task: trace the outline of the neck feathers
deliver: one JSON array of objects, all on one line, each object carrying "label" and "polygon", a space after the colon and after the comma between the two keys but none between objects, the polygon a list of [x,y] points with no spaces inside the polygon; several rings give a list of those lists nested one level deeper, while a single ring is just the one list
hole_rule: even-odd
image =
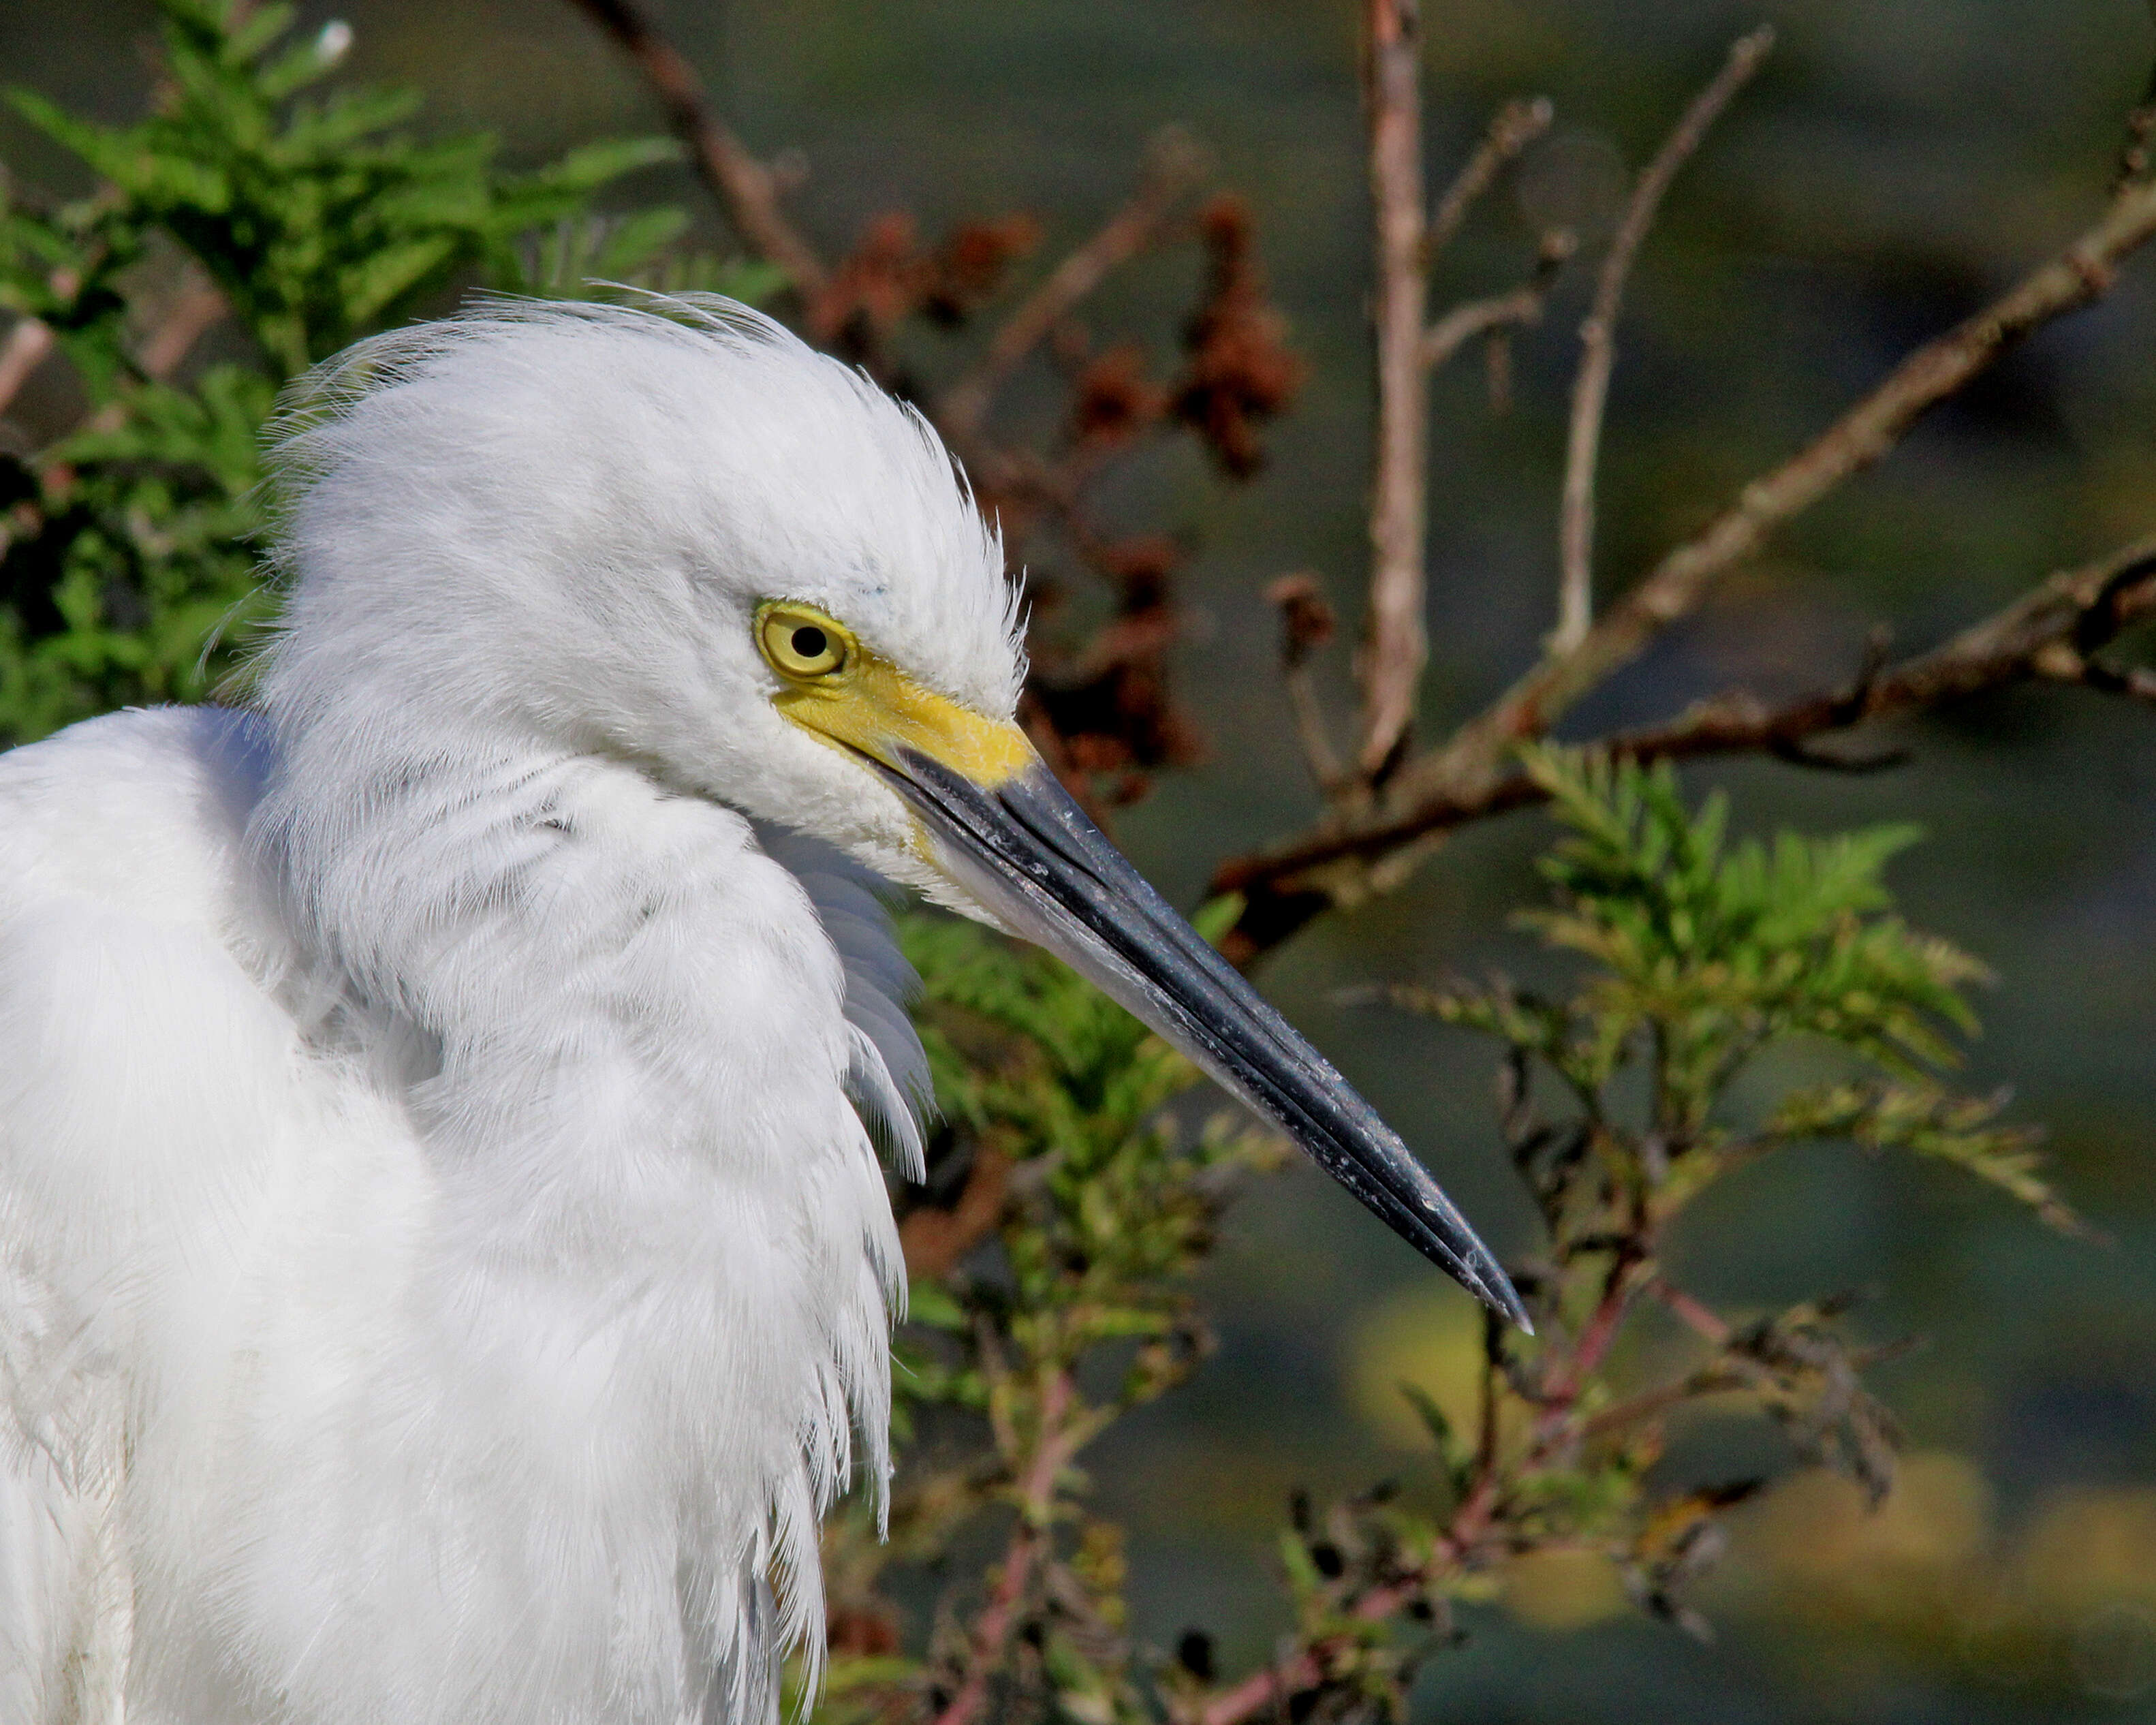
[{"label": "neck feathers", "polygon": [[[418,1294],[439,1337],[443,1404],[513,1446],[521,1432],[549,1454],[575,1436],[633,1465],[619,1491],[638,1513],[679,1517],[683,1620],[738,1682],[761,1681],[764,1630],[810,1645],[821,1635],[817,1523],[850,1476],[856,1426],[878,1491],[887,1476],[888,1321],[903,1291],[901,1258],[880,1168],[853,1097],[882,1096],[896,1138],[918,1145],[899,1086],[917,1077],[918,1047],[890,1002],[905,983],[872,902],[846,903],[862,922],[842,957],[801,876],[767,855],[743,817],[708,801],[670,794],[622,762],[540,751],[467,731],[454,748],[401,736],[342,734],[327,715],[292,728],[249,836],[305,951],[321,1040],[362,1055],[410,1119],[439,1197]],[[825,900],[844,901],[844,866],[831,858]],[[615,1512],[602,1495],[584,1507],[601,1522]]]}]

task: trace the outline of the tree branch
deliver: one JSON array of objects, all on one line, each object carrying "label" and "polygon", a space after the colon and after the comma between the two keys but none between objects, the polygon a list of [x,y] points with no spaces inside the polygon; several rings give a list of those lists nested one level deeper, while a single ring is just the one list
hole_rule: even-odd
[{"label": "tree branch", "polygon": [[1774,31],[1765,25],[1734,43],[1719,74],[1695,100],[1637,182],[1601,265],[1591,310],[1580,331],[1582,357],[1574,382],[1560,515],[1561,569],[1558,622],[1550,645],[1555,653],[1574,651],[1586,634],[1591,618],[1595,473],[1614,355],[1614,332],[1626,280],[1664,197],[1681,167],[1698,149],[1711,126],[1756,72],[1774,44]]},{"label": "tree branch", "polygon": [[985,1705],[989,1676],[1000,1661],[1019,1613],[1054,1510],[1056,1481],[1069,1456],[1069,1443],[1061,1427],[1073,1398],[1069,1373],[1059,1369],[1051,1373],[1041,1394],[1035,1451],[1019,1483],[1019,1516],[994,1585],[975,1623],[967,1676],[953,1699],[935,1717],[934,1725],[972,1725]]},{"label": "tree branch", "polygon": [[1928,408],[1964,387],[2009,347],[2044,325],[2107,293],[2121,259],[2156,236],[2156,182],[2123,187],[2097,224],[1995,302],[1907,357],[1883,382],[1791,461],[1752,484],[1699,535],[1673,550],[1569,653],[1551,655],[1424,765],[1429,778],[1491,769],[1514,741],[1543,733],[1570,704],[1637,655],[1661,630],[1696,608],[1716,578],[1760,549],[1771,532],[1889,453]]},{"label": "tree branch", "polygon": [[[2156,535],[2120,548],[2088,565],[2055,575],[2012,605],[1931,651],[1861,676],[1848,688],[1771,708],[1746,691],[1728,691],[1701,701],[1666,725],[1617,734],[1594,744],[1618,757],[1644,761],[1743,753],[1768,753],[1805,765],[1847,765],[1810,752],[1810,740],[1871,721],[1920,712],[2022,680],[2066,680],[2143,698],[2146,674],[2112,670],[2092,656],[2128,624],[2156,613]],[[1547,793],[1526,773],[1516,770],[1487,778],[1471,792],[1433,796],[1382,824],[1313,837],[1296,849],[1226,865],[1216,874],[1212,891],[1276,894],[1293,891],[1297,876],[1343,860],[1368,861],[1461,824],[1545,801]]]},{"label": "tree branch", "polygon": [[[1330,1658],[1353,1645],[1353,1637],[1342,1635],[1280,1664],[1258,1672],[1211,1699],[1199,1715],[1200,1725],[1239,1725],[1318,1685],[1325,1676],[1322,1658]],[[1350,1615],[1368,1622],[1381,1622],[1409,1604],[1419,1589],[1409,1583],[1375,1589],[1358,1602]]]},{"label": "tree branch", "polygon": [[0,344],[0,413],[4,413],[28,380],[54,348],[55,338],[50,327],[40,320],[23,316],[13,325],[4,344]]},{"label": "tree branch", "polygon": [[174,373],[200,338],[227,314],[229,308],[223,294],[204,277],[198,275],[173,300],[141,347],[137,360],[146,375],[162,380]]},{"label": "tree branch", "polygon": [[1529,326],[1539,322],[1562,267],[1576,249],[1576,239],[1569,230],[1556,229],[1544,234],[1538,248],[1536,267],[1527,282],[1507,293],[1463,302],[1439,318],[1425,331],[1421,351],[1424,365],[1433,371],[1441,367],[1469,341],[1502,329]]},{"label": "tree branch", "polygon": [[1568,653],[1552,653],[1443,745],[1406,762],[1366,808],[1330,810],[1312,833],[1265,852],[1230,860],[1215,872],[1215,890],[1245,892],[1246,906],[1228,946],[1245,963],[1291,936],[1325,909],[1404,880],[1433,834],[1466,820],[1536,800],[1502,773],[1505,758],[1518,742],[1543,735],[1572,704],[1630,662],[1665,629],[1694,609],[1720,577],[1758,552],[1775,530],[1888,454],[1928,408],[1965,386],[2013,343],[2108,292],[2122,260],[2156,236],[2156,178],[2121,186],[2097,223],[1991,305],[1907,357],[1883,381],[1794,458],[1749,485],[1699,534],[1673,549]]},{"label": "tree branch", "polygon": [[797,294],[806,300],[824,289],[829,272],[814,249],[783,213],[773,173],[718,116],[696,70],[634,0],[571,0],[630,56],[665,110],[670,126],[685,146],[701,177],[724,208],[742,239],[759,254],[784,270]]},{"label": "tree branch", "polygon": [[[1486,1427],[1475,1482],[1439,1539],[1430,1563],[1421,1574],[1373,1588],[1355,1602],[1348,1615],[1368,1622],[1383,1622],[1423,1595],[1443,1570],[1465,1565],[1485,1539],[1500,1502],[1500,1482],[1492,1425]],[[1574,1410],[1581,1389],[1614,1343],[1636,1285],[1633,1274],[1639,1260],[1626,1255],[1612,1267],[1601,1298],[1574,1347],[1568,1368],[1563,1368],[1519,1467],[1524,1472],[1572,1440]],[[1213,1698],[1199,1716],[1200,1725],[1239,1725],[1322,1683],[1330,1662],[1354,1646],[1358,1637],[1345,1632],[1322,1640],[1292,1658],[1257,1673]]]},{"label": "tree branch", "polygon": [[947,1275],[998,1226],[1002,1218],[1009,1186],[1009,1158],[992,1144],[978,1142],[956,1204],[948,1210],[927,1204],[909,1212],[900,1224],[900,1240],[908,1276],[936,1281]]},{"label": "tree branch", "polygon": [[1281,614],[1281,670],[1306,764],[1320,793],[1330,795],[1341,782],[1342,770],[1326,719],[1310,677],[1308,662],[1312,654],[1332,638],[1336,626],[1335,616],[1316,577],[1306,572],[1281,577],[1267,588],[1265,597]]},{"label": "tree branch", "polygon": [[[154,382],[165,382],[175,372],[204,333],[227,315],[229,308],[223,295],[204,277],[198,277],[177,295],[142,343],[135,360],[143,377]],[[124,399],[109,402],[85,422],[82,429],[95,434],[116,430],[126,422],[128,408]]]},{"label": "tree branch", "polygon": [[1156,241],[1178,201],[1205,177],[1204,153],[1186,136],[1172,130],[1158,135],[1149,146],[1140,182],[1131,199],[1024,299],[993,336],[983,352],[941,397],[937,413],[938,424],[963,437],[978,429],[998,391],[1019,364],[1116,269]]},{"label": "tree branch", "polygon": [[1365,780],[1375,780],[1401,745],[1412,719],[1427,649],[1424,619],[1427,372],[1422,357],[1426,295],[1424,213],[1419,104],[1420,40],[1418,0],[1366,0],[1365,85],[1377,276],[1373,308],[1378,408],[1375,467],[1368,522],[1372,549],[1368,634],[1363,653],[1363,723],[1357,765]]},{"label": "tree branch", "polygon": [[1488,191],[1499,172],[1529,145],[1547,131],[1553,118],[1553,106],[1547,97],[1509,102],[1494,116],[1481,143],[1440,198],[1431,218],[1423,248],[1423,265],[1425,275],[1436,257],[1458,233],[1476,201]]}]

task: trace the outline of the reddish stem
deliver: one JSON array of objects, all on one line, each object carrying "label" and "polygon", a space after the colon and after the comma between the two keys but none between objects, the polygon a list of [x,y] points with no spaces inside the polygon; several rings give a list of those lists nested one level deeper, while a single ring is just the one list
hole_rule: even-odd
[{"label": "reddish stem", "polygon": [[989,1676],[999,1663],[1029,1582],[1036,1555],[1047,1536],[1055,1482],[1068,1450],[1062,1428],[1071,1399],[1072,1384],[1067,1373],[1059,1369],[1050,1375],[1042,1392],[1035,1451],[1019,1485],[1019,1515],[996,1582],[976,1624],[968,1676],[953,1699],[936,1717],[935,1725],[973,1725],[986,1702]]}]

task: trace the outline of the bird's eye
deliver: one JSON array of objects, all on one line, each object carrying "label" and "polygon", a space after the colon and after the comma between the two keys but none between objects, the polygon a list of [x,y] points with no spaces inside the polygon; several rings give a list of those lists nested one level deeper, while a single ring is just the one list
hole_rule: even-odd
[{"label": "bird's eye", "polygon": [[850,637],[840,624],[807,607],[782,603],[766,606],[758,617],[758,640],[766,659],[783,676],[796,680],[826,677],[843,669],[850,655]]}]

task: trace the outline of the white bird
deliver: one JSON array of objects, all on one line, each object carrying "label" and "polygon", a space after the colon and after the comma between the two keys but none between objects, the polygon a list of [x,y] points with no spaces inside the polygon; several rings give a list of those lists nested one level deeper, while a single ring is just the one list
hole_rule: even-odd
[{"label": "white bird", "polygon": [[904,1283],[872,1130],[917,1169],[922,1061],[903,1011],[908,978],[861,867],[1055,949],[1279,1122],[1391,1224],[1502,1312],[1520,1308],[1491,1255],[1368,1106],[1154,895],[1058,788],[1012,721],[1024,665],[1000,547],[924,421],[766,320],[722,301],[504,306],[365,341],[310,380],[277,433],[284,615],[247,710],[165,709],[111,715],[0,757],[0,1720],[50,1725],[684,1725],[768,1717],[778,1652],[820,1648],[818,1519],[854,1473],[886,1476],[887,1331]]}]

